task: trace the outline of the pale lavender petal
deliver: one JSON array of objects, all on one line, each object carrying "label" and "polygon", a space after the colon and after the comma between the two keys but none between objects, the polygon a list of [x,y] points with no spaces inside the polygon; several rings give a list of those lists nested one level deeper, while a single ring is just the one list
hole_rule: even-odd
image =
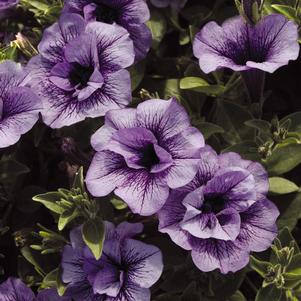
[{"label": "pale lavender petal", "polygon": [[241,269],[247,265],[249,261],[249,257],[248,250],[246,250],[241,247],[234,242],[230,241],[225,241],[213,239],[196,239],[192,242],[193,248],[191,255],[194,263],[201,271],[206,272],[212,271],[216,269],[220,269],[221,273],[226,274],[230,272],[235,272]]},{"label": "pale lavender petal", "polygon": [[128,67],[133,64],[135,56],[134,51],[133,44],[126,30],[119,26],[108,25],[108,24],[97,22],[90,22],[86,28],[86,32],[94,35],[96,40],[98,51],[99,57],[99,61],[102,70],[106,71],[107,70],[111,72],[124,68]]},{"label": "pale lavender petal", "polygon": [[260,252],[265,250],[269,248],[277,235],[277,228],[275,223],[279,215],[279,211],[275,205],[270,201],[264,198],[262,200],[258,201],[254,204],[247,210],[241,214],[242,226],[241,234],[239,239],[244,243],[246,243],[248,248],[252,251]]},{"label": "pale lavender petal", "polygon": [[112,192],[115,188],[122,184],[125,178],[124,172],[126,172],[126,167],[124,159],[120,155],[107,151],[103,151],[101,152],[97,152],[94,157],[87,173],[85,180],[88,189],[90,193],[94,196],[105,196]]},{"label": "pale lavender petal", "polygon": [[162,273],[163,267],[163,261],[161,251],[156,247],[136,240],[130,239],[125,239],[122,245],[122,256],[125,261],[129,267],[128,276],[131,282],[133,282],[144,288],[149,288],[158,281]]},{"label": "pale lavender petal", "polygon": [[85,27],[85,23],[84,19],[80,16],[76,14],[63,14],[58,21],[44,31],[42,39],[38,47],[39,52],[46,58],[52,61],[57,62],[62,61],[63,50],[66,44],[70,41],[77,37],[84,31]]},{"label": "pale lavender petal", "polygon": [[164,175],[156,174],[151,174],[145,170],[131,170],[124,174],[125,176],[123,183],[115,189],[115,194],[124,200],[130,208],[132,212],[145,216],[151,215],[157,212],[164,204],[169,194],[169,189],[164,178]]},{"label": "pale lavender petal", "polygon": [[167,101],[158,99],[149,100],[138,105],[137,110],[137,118],[141,125],[142,126],[156,133],[157,133],[158,139],[167,139],[187,129],[190,125],[189,118],[184,108],[178,104],[174,98]]}]

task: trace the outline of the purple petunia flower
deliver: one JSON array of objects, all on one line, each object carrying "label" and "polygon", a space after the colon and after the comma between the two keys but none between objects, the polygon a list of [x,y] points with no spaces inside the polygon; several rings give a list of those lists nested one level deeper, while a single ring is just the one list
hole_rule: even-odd
[{"label": "purple petunia flower", "polygon": [[80,227],[71,231],[70,236],[71,244],[64,248],[61,266],[62,266],[62,279],[67,285],[66,295],[70,296],[76,301],[102,301],[106,300],[115,301],[123,300],[130,301],[146,301],[150,300],[150,292],[149,288],[160,278],[163,268],[162,256],[160,251],[157,247],[132,239],[133,236],[142,232],[143,228],[143,224],[132,224],[124,222],[115,228],[112,223],[105,222],[106,234],[102,255],[100,259],[96,260],[93,255],[83,241]]},{"label": "purple petunia flower", "polygon": [[3,301],[71,301],[70,297],[60,297],[57,293],[55,289],[47,289],[40,291],[36,297],[30,288],[25,285],[21,280],[14,278],[10,277],[4,282],[0,285],[0,300]]},{"label": "purple petunia flower", "polygon": [[268,190],[268,175],[260,163],[244,160],[236,153],[226,153],[219,156],[209,147],[205,147],[201,152],[201,159],[198,172],[193,181],[184,187],[173,191],[164,206],[158,213],[159,221],[159,231],[168,234],[175,243],[187,250],[191,250],[192,259],[199,269],[206,272],[218,269],[223,273],[234,272],[246,266],[249,260],[250,251],[260,252],[269,248],[277,233],[276,221],[279,212],[275,205],[266,198]]},{"label": "purple petunia flower", "polygon": [[187,1],[188,0],[150,0],[151,3],[155,6],[159,8],[162,8],[170,6],[173,9],[177,11],[184,7]]},{"label": "purple petunia flower", "polygon": [[19,2],[19,0],[0,0],[0,20],[2,20],[10,16],[11,11]]},{"label": "purple petunia flower", "polygon": [[273,14],[263,18],[260,22],[253,26],[245,22],[242,17],[235,17],[225,21],[221,27],[215,22],[210,22],[204,26],[202,30],[197,34],[193,45],[194,55],[199,59],[199,63],[202,70],[207,73],[226,67],[236,71],[244,71],[252,69],[258,69],[271,73],[280,67],[287,64],[291,60],[297,59],[299,52],[298,35],[297,26],[294,22],[287,20],[283,15]]},{"label": "purple petunia flower", "polygon": [[150,215],[158,211],[164,204],[169,194],[170,188],[177,188],[185,185],[193,179],[196,173],[199,160],[199,151],[204,145],[203,135],[195,128],[190,125],[189,118],[183,107],[179,105],[175,99],[166,100],[152,99],[139,104],[137,109],[112,110],[106,114],[105,125],[92,136],[92,145],[97,152],[94,157],[86,176],[86,184],[91,194],[95,196],[105,196],[113,191],[128,204],[131,210],[142,215]]},{"label": "purple petunia flower", "polygon": [[282,15],[276,14],[272,14],[261,19],[257,24],[253,25],[246,22],[243,17],[237,16],[226,21],[220,26],[215,22],[208,22],[196,36],[193,46],[194,55],[199,59],[199,64],[204,73],[208,73],[223,68],[229,68],[235,71],[242,71],[250,93],[251,98],[256,98],[262,92],[263,78],[264,71],[272,73],[280,67],[288,64],[289,61],[297,59],[299,53],[298,32],[297,24],[288,20]]},{"label": "purple petunia flower", "polygon": [[20,65],[11,61],[5,61],[0,64],[0,149],[15,144],[20,139],[21,135],[29,131],[35,124],[39,117],[39,112],[42,108],[41,102],[31,89],[25,86],[28,80],[28,75]]},{"label": "purple petunia flower", "polygon": [[131,85],[129,72],[124,69],[132,64],[134,60],[133,44],[127,33],[123,28],[96,22],[92,22],[87,25],[82,17],[76,14],[64,14],[57,23],[45,30],[42,40],[38,47],[40,54],[32,59],[28,66],[34,78],[31,83],[38,92],[44,102],[43,119],[46,124],[54,128],[70,125],[83,120],[87,117],[95,117],[102,116],[109,110],[127,106],[131,99]]},{"label": "purple petunia flower", "polygon": [[151,33],[147,26],[144,23],[149,20],[150,16],[149,10],[144,0],[66,0],[63,12],[80,14],[84,16],[85,20],[90,21],[97,21],[105,23],[119,25],[127,30],[133,42],[136,56],[136,61],[143,59],[146,55],[150,48],[152,41]]}]

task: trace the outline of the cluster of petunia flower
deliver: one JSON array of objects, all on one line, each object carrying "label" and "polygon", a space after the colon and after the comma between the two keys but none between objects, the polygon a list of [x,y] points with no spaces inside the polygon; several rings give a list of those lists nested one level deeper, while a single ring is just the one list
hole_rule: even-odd
[{"label": "cluster of petunia flower", "polygon": [[[91,143],[96,152],[86,176],[86,185],[92,196],[101,197],[113,192],[127,204],[133,213],[145,216],[157,214],[160,232],[167,233],[176,244],[189,251],[196,266],[204,272],[219,269],[222,273],[235,272],[247,265],[250,251],[259,252],[268,249],[277,233],[276,222],[279,212],[273,203],[267,199],[268,185],[268,174],[259,163],[245,160],[235,153],[216,154],[214,150],[206,144],[200,131],[192,126],[185,110],[174,97],[169,100],[153,99],[142,102],[135,108],[125,108],[131,101],[130,75],[126,68],[145,57],[151,45],[151,33],[144,23],[149,19],[149,11],[145,0],[66,0],[62,15],[57,22],[45,30],[38,48],[40,54],[31,59],[25,68],[9,60],[0,65],[0,148],[12,145],[19,140],[20,136],[31,129],[41,114],[44,123],[53,128],[68,126],[90,117],[105,116],[105,124],[92,136]],[[67,286],[66,297],[59,297],[54,290],[44,290],[35,297],[32,291],[18,280],[10,278],[0,286],[0,295],[9,300],[70,300],[81,301],[150,300],[150,288],[159,278],[163,269],[162,255],[157,247],[132,239],[144,229],[141,224],[123,223],[116,227],[106,221],[106,235],[102,257],[97,261],[81,238],[81,227],[73,229],[70,234],[70,244],[65,247],[62,256],[62,280]],[[252,72],[272,72],[289,61],[297,58],[299,51],[297,25],[280,15],[271,15],[263,18],[256,24],[247,23],[241,16],[227,20],[221,27],[214,22],[208,23],[196,36],[193,49],[203,71],[208,73],[224,67],[245,73]],[[162,7],[176,2],[151,0],[152,4]],[[175,9],[179,9],[186,1],[179,2]]]}]

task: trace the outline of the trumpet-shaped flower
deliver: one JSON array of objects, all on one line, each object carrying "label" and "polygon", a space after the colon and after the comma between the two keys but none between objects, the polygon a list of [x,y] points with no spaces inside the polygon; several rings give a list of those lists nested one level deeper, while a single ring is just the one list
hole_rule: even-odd
[{"label": "trumpet-shaped flower", "polygon": [[266,198],[268,187],[268,176],[263,167],[258,163],[241,159],[237,153],[226,153],[218,156],[211,148],[207,147],[202,150],[198,173],[192,182],[182,188],[173,191],[164,206],[158,213],[159,221],[159,232],[168,233],[174,242],[183,248],[191,251],[192,259],[199,269],[206,272],[218,269],[223,273],[234,272],[246,266],[249,260],[249,253],[253,251],[258,252],[268,249],[277,233],[276,220],[279,214],[278,210],[274,204]]},{"label": "trumpet-shaped flower", "polygon": [[46,124],[54,128],[70,125],[83,120],[87,117],[96,117],[104,115],[107,111],[127,106],[131,99],[131,85],[129,73],[125,68],[131,65],[134,60],[133,44],[127,32],[123,28],[97,22],[86,23],[82,17],[76,14],[63,14],[57,23],[45,30],[42,40],[38,47],[40,54],[32,59],[28,66],[33,78],[31,82],[32,87],[36,89],[41,97],[44,104],[44,109],[42,113],[43,119]]},{"label": "trumpet-shaped flower", "polygon": [[39,113],[42,109],[41,101],[26,84],[28,80],[28,75],[20,65],[11,61],[5,61],[0,64],[0,149],[15,144],[20,139],[21,135],[29,131],[35,124],[39,117]]},{"label": "trumpet-shaped flower", "polygon": [[164,204],[169,194],[170,188],[174,189],[185,185],[193,179],[196,173],[199,160],[199,151],[204,145],[203,135],[195,128],[191,127],[188,115],[175,99],[168,100],[152,99],[139,104],[137,109],[128,109],[114,110],[107,113],[105,123],[92,137],[92,145],[97,152],[94,157],[87,174],[86,183],[91,194],[95,196],[105,196],[113,191],[128,204],[132,211],[141,215],[150,215],[156,213]]},{"label": "trumpet-shaped flower", "polygon": [[130,224],[125,222],[114,228],[113,224],[105,221],[106,237],[104,243],[103,252],[101,258],[97,261],[82,239],[81,228],[77,228],[71,231],[70,238],[72,243],[64,248],[62,262],[62,279],[67,285],[66,295],[70,296],[76,301],[103,301],[105,300],[116,301],[122,300],[127,301],[150,301],[150,288],[160,277],[163,269],[162,256],[160,251],[157,247],[143,243],[137,240],[131,238],[141,232],[143,228],[142,224]]},{"label": "trumpet-shaped flower", "polygon": [[134,44],[135,53],[136,57],[136,61],[140,60],[145,57],[150,48],[152,40],[151,33],[147,26],[144,23],[149,20],[150,14],[147,6],[144,0],[70,0],[66,0],[63,12],[76,13],[83,15],[86,21],[96,21],[121,26],[127,30]]}]

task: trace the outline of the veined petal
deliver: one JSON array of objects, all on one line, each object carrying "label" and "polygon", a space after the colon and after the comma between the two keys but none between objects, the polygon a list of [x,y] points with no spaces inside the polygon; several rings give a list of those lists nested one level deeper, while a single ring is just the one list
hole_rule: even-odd
[{"label": "veined petal", "polygon": [[277,230],[276,221],[279,215],[279,211],[275,205],[270,201],[262,197],[262,200],[258,201],[249,208],[245,212],[241,213],[242,226],[241,233],[239,239],[244,244],[252,251],[260,252],[268,249],[271,245],[277,234]]},{"label": "veined petal", "polygon": [[158,281],[162,273],[163,269],[163,261],[161,251],[156,247],[136,240],[130,239],[125,239],[122,244],[122,255],[123,259],[129,267],[127,278],[131,280],[130,281],[135,283],[139,286],[144,288],[148,288]]},{"label": "veined petal", "polygon": [[174,98],[167,101],[163,100],[155,99],[149,100],[138,105],[137,110],[137,118],[141,126],[146,128],[150,130],[155,133],[159,142],[159,146],[161,140],[170,138],[184,130],[186,130],[190,125],[189,118],[184,108],[178,104]]},{"label": "veined petal", "polygon": [[136,213],[145,216],[151,215],[157,212],[164,204],[167,198],[169,193],[169,189],[166,183],[164,175],[156,174],[152,174],[145,170],[135,170],[131,169],[124,173],[125,178],[122,184],[117,187],[115,194],[124,200],[129,206],[133,213]]},{"label": "veined petal", "polygon": [[44,31],[42,39],[38,47],[39,53],[49,60],[53,62],[57,62],[62,61],[63,50],[66,44],[70,41],[79,36],[84,31],[85,27],[85,22],[83,18],[79,15],[75,14],[63,14],[58,21]]},{"label": "veined petal", "polygon": [[93,196],[105,196],[112,192],[115,188],[122,184],[125,178],[127,170],[124,159],[120,155],[107,151],[103,151],[101,152],[97,152],[94,157],[87,173],[85,181],[88,189]]},{"label": "veined petal", "polygon": [[100,67],[102,72],[109,71],[116,71],[128,67],[133,64],[135,56],[134,52],[133,43],[129,37],[129,35],[126,30],[121,27],[117,25],[111,25],[103,23],[97,22],[92,22],[87,25],[86,29],[86,33],[93,34],[96,40],[98,51]]},{"label": "veined petal", "polygon": [[31,289],[24,284],[21,280],[15,278],[9,277],[7,280],[0,285],[0,291],[1,301],[36,301],[35,296]]}]

